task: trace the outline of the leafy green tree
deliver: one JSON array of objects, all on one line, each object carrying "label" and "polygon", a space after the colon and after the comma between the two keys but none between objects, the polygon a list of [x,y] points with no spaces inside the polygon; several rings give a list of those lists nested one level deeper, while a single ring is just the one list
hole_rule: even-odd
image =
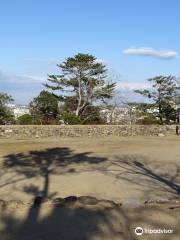
[{"label": "leafy green tree", "polygon": [[[103,119],[101,117],[100,112],[101,108],[99,106],[95,106],[91,104],[90,104],[86,107],[86,111],[83,111],[80,119],[80,116],[76,116],[74,113],[76,109],[77,102],[76,97],[72,96],[73,97],[68,97],[61,108],[63,111],[64,112],[68,113],[61,116],[70,116],[75,119],[79,119],[80,120],[76,121],[76,124],[100,124],[104,123]],[[67,124],[72,124],[74,123],[70,123],[71,121]],[[63,120],[65,120],[64,118]],[[67,122],[66,120],[65,122]],[[75,116],[77,117],[74,117]]]},{"label": "leafy green tree", "polygon": [[111,83],[107,82],[107,72],[106,68],[104,64],[97,61],[95,57],[89,54],[84,54],[80,53],[72,57],[67,58],[62,64],[58,65],[60,71],[60,75],[49,75],[48,79],[49,83],[44,84],[49,90],[55,91],[59,90],[60,92],[58,96],[60,100],[65,103],[68,111],[74,114],[82,119],[83,115],[87,110],[88,106],[93,105],[93,103],[103,101],[112,97],[115,86],[115,83]]},{"label": "leafy green tree", "polygon": [[60,120],[62,120],[64,124],[69,125],[67,124],[71,125],[75,125],[82,124],[82,122],[80,118],[74,114],[69,112],[63,111],[62,112],[60,115]]},{"label": "leafy green tree", "polygon": [[7,105],[12,102],[13,102],[13,98],[9,95],[5,93],[0,93],[0,124],[10,124],[14,123],[14,116],[12,112],[10,110]]},{"label": "leafy green tree", "polygon": [[25,114],[17,118],[16,123],[16,124],[23,125],[29,125],[33,124],[33,116],[29,114]]},{"label": "leafy green tree", "polygon": [[34,98],[32,102],[30,104],[30,111],[33,117],[33,120],[34,124],[40,124],[38,123],[45,124],[51,124],[56,123],[56,121],[58,114],[59,110],[58,109],[58,98],[53,94],[43,90],[44,91],[41,91],[38,97]]},{"label": "leafy green tree", "polygon": [[128,102],[127,105],[129,109],[129,117],[130,117],[132,121],[131,123],[140,125],[160,124],[160,122],[159,118],[155,115],[154,114],[154,104],[149,103],[135,102]]},{"label": "leafy green tree", "polygon": [[176,115],[177,115],[176,111],[175,100],[179,92],[180,87],[177,82],[175,77],[173,76],[158,76],[147,80],[152,83],[152,89],[138,90],[134,91],[152,100],[153,102],[153,107],[155,107],[159,110],[155,113],[159,119],[161,124],[165,123],[169,123],[176,120]]},{"label": "leafy green tree", "polygon": [[105,120],[102,117],[100,111],[101,111],[101,107],[99,106],[97,106],[89,105],[86,110],[83,114],[82,116],[83,120],[82,123],[85,124],[106,124]]}]

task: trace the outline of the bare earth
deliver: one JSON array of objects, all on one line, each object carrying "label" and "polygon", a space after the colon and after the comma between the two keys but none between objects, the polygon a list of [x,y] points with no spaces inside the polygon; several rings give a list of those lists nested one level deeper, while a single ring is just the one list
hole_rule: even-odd
[{"label": "bare earth", "polygon": [[[180,239],[180,233],[178,229],[178,225],[180,221],[180,207],[171,210],[171,206],[144,206],[145,201],[151,199],[155,200],[174,199],[179,198],[180,194],[180,137],[174,136],[169,137],[117,137],[95,138],[71,138],[35,140],[0,140],[0,199],[7,200],[20,200],[24,202],[31,202],[35,196],[40,195],[50,199],[54,199],[60,197],[65,197],[73,195],[78,196],[93,196],[99,199],[111,200],[117,203],[123,203],[122,207],[118,208],[107,208],[103,206],[83,207],[85,206],[76,206],[72,208],[59,208],[55,211],[54,207],[44,207],[34,213],[29,218],[29,207],[1,210],[0,235],[0,239],[5,240],[60,240],[71,240],[128,239],[138,239],[134,233],[134,229],[137,225],[144,227],[148,226],[154,229],[163,228],[174,229],[174,233],[170,235],[166,234],[144,234],[142,239]],[[26,223],[26,231],[21,229]],[[17,231],[22,233],[17,236]],[[38,224],[34,224],[37,220]]]}]

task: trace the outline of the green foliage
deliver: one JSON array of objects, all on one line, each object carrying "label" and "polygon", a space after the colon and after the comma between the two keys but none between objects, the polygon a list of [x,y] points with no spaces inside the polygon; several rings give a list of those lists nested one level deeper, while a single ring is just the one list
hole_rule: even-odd
[{"label": "green foliage", "polygon": [[33,117],[33,120],[34,124],[54,124],[56,123],[56,119],[58,115],[58,98],[53,94],[46,91],[41,91],[38,97],[34,98],[33,100],[30,104],[30,111]]},{"label": "green foliage", "polygon": [[54,91],[59,90],[61,95],[58,95],[59,100],[63,102],[67,111],[72,113],[78,116],[82,119],[83,114],[88,110],[87,106],[91,105],[97,101],[104,101],[112,97],[115,87],[115,83],[107,83],[106,78],[106,74],[107,70],[104,64],[97,61],[95,57],[89,54],[84,54],[80,53],[72,57],[67,58],[63,63],[58,65],[60,71],[60,75],[49,75],[48,80],[50,83],[45,84],[46,87]]},{"label": "green foliage", "polygon": [[161,123],[161,124],[175,122],[177,113],[176,114],[175,104],[175,100],[179,94],[180,87],[177,83],[176,78],[172,76],[157,76],[157,77],[149,79],[149,80],[152,84],[152,89],[138,90],[134,91],[148,98],[153,100],[154,104],[154,107],[158,108],[158,113],[157,111],[156,115],[159,119]]},{"label": "green foliage", "polygon": [[136,124],[145,125],[157,124],[161,124],[160,120],[159,120],[154,116],[152,114],[146,113],[148,114],[144,114],[143,118],[137,120]]},{"label": "green foliage", "polygon": [[17,118],[16,123],[16,124],[23,125],[29,125],[33,124],[33,116],[29,114],[25,114]]},{"label": "green foliage", "polygon": [[0,93],[0,124],[10,124],[14,123],[15,119],[14,121],[14,116],[13,114],[7,106],[7,104],[13,102],[13,101],[12,97],[8,95],[5,93]]},{"label": "green foliage", "polygon": [[98,106],[88,105],[90,106],[87,106],[86,110],[83,114],[81,118],[82,118],[83,125],[84,124],[105,124],[105,122],[103,118],[101,116],[100,112],[101,108]]},{"label": "green foliage", "polygon": [[78,104],[76,96],[67,96],[65,101],[64,102],[61,107],[64,109],[62,110],[73,113],[76,111],[77,102]]},{"label": "green foliage", "polygon": [[129,105],[127,106],[131,107],[132,111],[133,116],[134,114],[135,119],[135,123],[137,124],[144,125],[157,124],[161,124],[160,120],[159,119],[154,112],[154,104],[147,103],[143,103],[131,102],[127,104]]},{"label": "green foliage", "polygon": [[60,119],[63,120],[64,123],[66,124],[73,125],[77,125],[82,123],[80,118],[74,114],[68,112],[64,112],[60,115]]}]

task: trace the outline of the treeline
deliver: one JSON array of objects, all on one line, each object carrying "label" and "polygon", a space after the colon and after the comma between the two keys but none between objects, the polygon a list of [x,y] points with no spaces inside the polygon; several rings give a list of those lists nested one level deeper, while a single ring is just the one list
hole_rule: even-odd
[{"label": "treeline", "polygon": [[[0,124],[104,124],[107,122],[105,117],[101,113],[102,109],[106,109],[115,116],[113,111],[117,110],[120,105],[115,104],[112,100],[116,94],[116,82],[112,80],[110,82],[109,79],[108,72],[105,64],[99,61],[93,55],[80,53],[72,57],[67,58],[65,61],[58,65],[59,71],[59,75],[49,75],[43,91],[29,103],[30,113],[23,115],[16,119],[8,107],[8,103],[13,101],[12,97],[4,93],[0,93]],[[129,109],[129,113],[128,117],[131,118],[129,122],[133,123],[133,119],[136,118],[135,123],[142,124],[169,124],[177,122],[179,118],[179,113],[178,106],[180,102],[180,87],[177,79],[173,76],[158,76],[148,80],[152,86],[150,89],[140,90],[135,90],[135,92],[151,100],[150,103],[135,103],[122,102]],[[113,124],[113,120],[109,123]]]}]

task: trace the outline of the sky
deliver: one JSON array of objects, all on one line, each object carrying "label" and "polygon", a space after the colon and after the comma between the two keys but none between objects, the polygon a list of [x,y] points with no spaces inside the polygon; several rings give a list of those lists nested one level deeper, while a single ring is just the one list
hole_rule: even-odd
[{"label": "sky", "polygon": [[105,63],[113,76],[116,76],[118,88],[127,93],[133,89],[147,87],[147,79],[159,75],[173,75],[180,78],[180,33],[179,29],[180,17],[180,0],[152,0],[148,1],[142,0],[93,0],[89,1],[79,0],[13,0],[0,0],[0,92],[7,92],[13,96],[16,104],[26,104],[44,88],[42,83],[46,82],[47,74],[58,73],[57,64],[61,63],[67,57],[72,56],[79,52],[92,54]]}]

